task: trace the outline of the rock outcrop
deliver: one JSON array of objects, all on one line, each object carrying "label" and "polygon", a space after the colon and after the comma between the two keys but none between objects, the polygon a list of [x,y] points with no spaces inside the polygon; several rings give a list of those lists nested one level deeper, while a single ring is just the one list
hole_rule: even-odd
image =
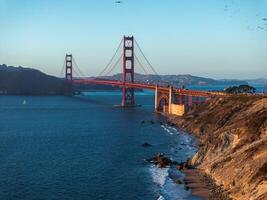
[{"label": "rock outcrop", "polygon": [[142,147],[151,147],[152,145],[146,142],[142,144]]},{"label": "rock outcrop", "polygon": [[214,99],[195,108],[183,117],[169,116],[169,120],[185,130],[194,134],[199,138],[199,150],[191,160],[191,164],[204,171],[215,180],[217,185],[221,186],[228,191],[230,195],[233,199],[244,200],[263,200],[267,199],[267,98],[259,96],[250,96],[241,95]]},{"label": "rock outcrop", "polygon": [[173,160],[168,159],[170,158],[165,157],[163,153],[159,153],[154,157],[153,158],[146,160],[154,164],[159,166],[160,168],[164,168],[169,166],[174,163],[171,161]]}]

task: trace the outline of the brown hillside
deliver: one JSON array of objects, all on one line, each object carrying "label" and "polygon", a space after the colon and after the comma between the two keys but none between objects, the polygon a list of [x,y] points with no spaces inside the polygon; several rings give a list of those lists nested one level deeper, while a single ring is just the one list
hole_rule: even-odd
[{"label": "brown hillside", "polygon": [[251,96],[239,95],[241,96],[234,96],[221,98],[217,98],[197,107],[183,117],[177,117],[171,116],[170,120],[190,132],[198,136],[200,141],[199,146],[200,148],[197,154],[192,158],[191,162],[199,168],[212,176],[218,185],[222,185],[228,191],[233,199],[248,200],[256,199],[259,200],[267,199],[267,97]]}]

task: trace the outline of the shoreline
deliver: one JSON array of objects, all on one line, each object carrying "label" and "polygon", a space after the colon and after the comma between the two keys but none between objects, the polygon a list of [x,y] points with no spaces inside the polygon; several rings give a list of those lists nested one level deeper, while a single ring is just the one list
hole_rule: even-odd
[{"label": "shoreline", "polygon": [[182,171],[185,175],[185,180],[184,178],[185,186],[191,189],[192,195],[200,197],[204,199],[205,200],[231,200],[227,193],[222,187],[218,186],[210,176],[203,172],[198,169],[186,169]]},{"label": "shoreline", "polygon": [[[228,193],[223,187],[216,184],[212,177],[203,171],[190,164],[190,162],[196,154],[194,155],[188,159],[188,161],[183,164],[182,168],[181,170],[181,165],[176,166],[178,167],[177,169],[185,175],[185,177],[183,181],[184,186],[186,190],[190,189],[193,196],[196,196],[201,198],[204,200],[231,200],[231,199],[228,194]],[[170,115],[166,114],[162,114],[166,119],[167,124],[168,124],[182,130],[186,132],[187,134],[192,135],[196,138],[199,139],[195,134],[190,133],[178,126],[172,121],[170,121]],[[199,149],[198,147],[198,151],[195,153],[198,153]]]},{"label": "shoreline", "polygon": [[[189,168],[195,168],[203,184],[210,186],[211,194],[207,199],[228,199],[241,200],[245,199],[258,200],[262,200],[267,199],[267,184],[266,180],[267,152],[267,98],[262,96],[253,96],[238,95],[230,97],[215,98],[197,106],[181,117],[162,113],[166,117],[168,125],[174,126],[194,136],[198,139],[198,150],[194,156],[186,163]],[[193,183],[192,192],[197,192]],[[196,181],[196,175],[191,179]],[[217,198],[211,198],[214,194]]]},{"label": "shoreline", "polygon": [[[185,177],[183,179],[177,178],[177,177],[172,180],[178,185],[182,184],[184,187],[186,191],[190,190],[192,196],[198,197],[203,199],[204,200],[232,200],[229,196],[227,191],[225,190],[220,186],[216,185],[215,181],[208,174],[192,165],[191,164],[190,160],[191,162],[192,158],[197,154],[193,155],[183,162],[179,163],[173,163],[175,166],[176,170],[177,170],[184,174]],[[183,129],[176,124],[172,121],[170,119],[170,115],[166,114],[160,114],[164,117],[164,121],[168,126],[173,127],[177,128],[175,129],[181,130],[186,134],[190,135],[197,139],[199,139],[197,136]],[[155,160],[159,160],[158,159],[159,154],[154,157],[154,162],[155,165],[162,165],[161,167],[165,168],[164,163],[166,162],[166,166],[168,161],[161,161],[155,162]],[[198,150],[195,152],[197,153],[199,149],[198,144],[196,142],[195,146]],[[162,158],[168,159],[168,157],[164,157],[162,153]],[[149,159],[150,163],[153,159],[152,159],[150,161]]]}]

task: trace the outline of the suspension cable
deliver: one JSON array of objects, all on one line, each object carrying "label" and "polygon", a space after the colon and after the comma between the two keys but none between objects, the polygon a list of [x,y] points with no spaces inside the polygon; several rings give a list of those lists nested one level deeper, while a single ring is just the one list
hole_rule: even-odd
[{"label": "suspension cable", "polygon": [[145,68],[140,61],[136,55],[134,55],[134,56],[136,60],[139,64],[145,73],[145,74],[149,74],[148,73]]},{"label": "suspension cable", "polygon": [[[73,68],[73,73],[74,71],[73,75],[78,75],[77,76],[78,77],[82,76],[74,69],[76,68]],[[74,76],[72,76],[74,77],[76,76]]]},{"label": "suspension cable", "polygon": [[108,68],[111,64],[118,52],[122,44],[123,40],[123,38],[120,42],[120,43],[116,50],[114,54],[104,69],[99,73],[97,77],[104,75],[103,74]]},{"label": "suspension cable", "polygon": [[[83,76],[81,77],[86,77],[84,73],[82,72],[77,64],[75,59],[74,58],[73,56],[72,58],[73,62],[77,69],[79,73],[78,75]],[[75,69],[75,68],[74,67],[74,69]]]},{"label": "suspension cable", "polygon": [[155,74],[158,75],[158,74],[154,68],[146,57],[145,54],[144,54],[136,40],[134,38],[134,40],[136,44],[136,45],[140,51],[142,55],[143,56],[150,67]]},{"label": "suspension cable", "polygon": [[123,54],[121,54],[121,55],[116,62],[112,67],[105,75],[106,76],[110,74],[110,72],[114,71],[113,70],[117,65],[122,58],[123,56]]}]

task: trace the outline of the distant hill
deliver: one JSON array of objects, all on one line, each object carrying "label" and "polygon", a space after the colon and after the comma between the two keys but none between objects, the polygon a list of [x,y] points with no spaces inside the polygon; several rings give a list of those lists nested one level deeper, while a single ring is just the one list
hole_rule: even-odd
[{"label": "distant hill", "polygon": [[[38,70],[30,68],[8,66],[4,64],[0,66],[0,94],[13,95],[60,95],[64,94],[64,90],[65,88],[63,79],[48,75]],[[155,84],[162,83],[166,85],[172,85],[176,87],[189,86],[214,86],[218,85],[229,86],[245,84],[248,84],[247,81],[233,80],[217,80],[209,78],[206,78],[189,75],[151,75],[135,74],[135,78],[136,82],[146,83],[151,84]],[[120,88],[111,86],[93,85],[84,85],[77,88],[84,90],[120,90]],[[102,79],[121,80],[122,74],[116,74],[112,76],[98,77],[98,79]]]},{"label": "distant hill", "polygon": [[254,79],[246,80],[250,83],[248,84],[261,85],[267,85],[267,79],[262,78],[260,79]]},{"label": "distant hill", "polygon": [[[248,82],[247,81],[237,80],[223,79],[225,80],[217,80],[209,78],[200,77],[189,75],[151,75],[135,74],[135,78],[136,82],[148,83],[151,84],[164,83],[170,85],[177,86],[175,87],[190,86],[216,86],[220,85],[227,86],[237,85],[248,84]],[[100,77],[104,79],[121,80],[122,74],[116,74],[112,76],[108,76]]]},{"label": "distant hill", "polygon": [[64,93],[63,80],[46,74],[34,69],[19,67],[8,66],[4,64],[5,65],[0,65],[0,94],[13,95],[61,95]]}]

